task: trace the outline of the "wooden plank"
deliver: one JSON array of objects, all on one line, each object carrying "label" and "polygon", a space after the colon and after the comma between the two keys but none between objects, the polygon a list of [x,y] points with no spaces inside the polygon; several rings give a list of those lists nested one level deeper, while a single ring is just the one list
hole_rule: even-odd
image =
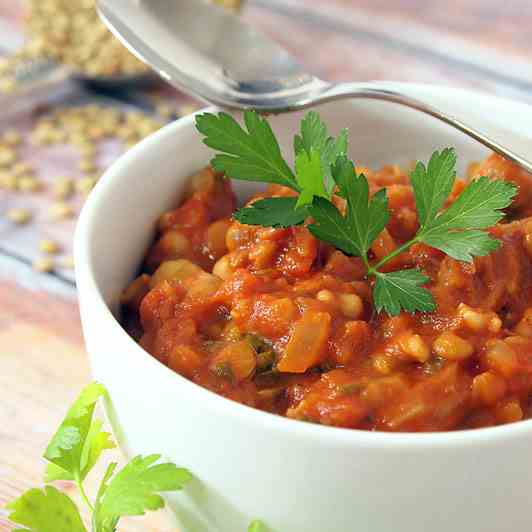
[{"label": "wooden plank", "polygon": [[[359,0],[355,3],[351,0],[282,0],[282,5],[294,5],[314,10],[321,13],[329,13],[336,17],[350,13],[354,15],[363,11],[372,16],[373,20],[378,19],[388,22],[395,21],[409,24],[404,29],[410,31],[414,23],[431,30],[432,34],[437,36],[445,34],[463,39],[481,46],[504,51],[513,56],[519,56],[527,58],[531,56],[529,33],[524,28],[530,28],[532,21],[532,4],[527,0],[518,0],[504,3],[497,0],[459,0],[439,5],[421,0]],[[429,47],[437,47],[437,42],[431,41],[424,43]],[[396,36],[402,39],[404,32]]]},{"label": "wooden plank", "polygon": [[266,8],[255,4],[248,9],[246,17],[258,25],[267,33],[280,42],[310,70],[323,78],[333,81],[353,81],[388,80],[440,84],[470,88],[532,102],[532,90],[526,90],[518,84],[510,84],[507,80],[488,76],[483,72],[474,71],[468,64],[459,69],[454,63],[441,60],[431,54],[419,54],[394,42],[382,40],[379,36],[358,32],[351,25],[338,30],[337,22],[329,23],[322,17],[299,17],[298,13],[284,8],[281,13],[266,14]]},{"label": "wooden plank", "polygon": [[[0,410],[0,532],[11,530],[4,507],[7,502],[14,499],[27,489],[41,485],[45,464],[41,457],[49,439],[58,426],[69,405],[90,378],[87,358],[83,346],[77,306],[73,297],[75,291],[66,289],[63,283],[51,277],[41,277],[39,282],[31,282],[32,288],[25,286],[31,274],[30,269],[14,260],[0,258],[0,385],[2,392]],[[120,529],[129,532],[176,530],[167,512],[159,512],[142,519],[128,519],[123,521]],[[106,462],[98,466],[96,472],[89,477],[88,492],[93,494],[109,460],[122,461],[118,451],[110,451]],[[76,491],[70,483],[57,483],[79,503]]]},{"label": "wooden plank", "polygon": [[[476,41],[470,37],[470,28],[475,24],[471,19],[467,26],[450,31],[446,20],[437,26],[424,19],[411,16],[411,11],[394,11],[391,7],[370,9],[371,2],[353,3],[340,0],[251,0],[247,16],[273,36],[278,38],[311,69],[332,80],[355,80],[388,79],[429,83],[441,83],[476,88],[530,101],[532,92],[532,71],[529,67],[531,54],[529,45],[509,53],[502,35]],[[477,24],[482,25],[485,21],[479,11]],[[391,6],[394,2],[380,2],[377,4]],[[272,12],[278,15],[276,19],[266,14]],[[420,6],[420,2],[413,1],[409,3]],[[396,3],[405,6],[406,1]],[[438,9],[438,15],[445,19]]]}]

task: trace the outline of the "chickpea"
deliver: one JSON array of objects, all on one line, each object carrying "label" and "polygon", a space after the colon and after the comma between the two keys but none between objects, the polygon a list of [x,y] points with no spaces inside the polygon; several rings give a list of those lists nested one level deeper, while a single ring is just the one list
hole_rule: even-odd
[{"label": "chickpea", "polygon": [[422,362],[426,362],[430,356],[430,350],[426,343],[420,335],[408,331],[408,332],[401,334],[398,340],[399,347],[405,354],[417,361]]},{"label": "chickpea", "polygon": [[358,319],[362,316],[364,309],[363,301],[359,296],[355,294],[346,293],[342,293],[338,295],[341,312],[347,317],[353,319]]},{"label": "chickpea", "polygon": [[399,363],[397,358],[383,353],[379,353],[372,357],[372,362],[374,369],[378,372],[383,375],[389,375],[395,370]]},{"label": "chickpea", "polygon": [[211,168],[205,168],[190,178],[187,192],[187,196],[194,194],[192,193],[202,192],[207,190],[214,185],[215,181],[215,176]]},{"label": "chickpea", "polygon": [[336,301],[335,295],[329,290],[325,289],[321,289],[316,295],[316,299],[323,302],[330,304],[334,304]]},{"label": "chickpea", "polygon": [[250,241],[251,228],[247,226],[242,225],[238,223],[233,223],[228,229],[226,235],[226,246],[229,251],[234,251],[244,244]]},{"label": "chickpea", "polygon": [[207,246],[213,257],[217,259],[223,256],[228,251],[226,243],[226,234],[231,224],[230,220],[224,219],[223,220],[219,220],[210,224],[207,230]]},{"label": "chickpea", "polygon": [[515,422],[519,421],[523,419],[523,412],[520,404],[517,399],[511,399],[497,406],[495,413],[496,418],[498,422],[502,424]]},{"label": "chickpea", "polygon": [[185,259],[180,259],[178,260],[171,260],[163,262],[155,272],[150,281],[150,288],[154,288],[159,282],[166,281],[178,280],[182,281],[189,278],[199,275],[202,271],[200,267]]},{"label": "chickpea", "polygon": [[502,340],[497,339],[489,341],[486,345],[486,362],[490,368],[507,378],[511,377],[519,368],[519,362],[515,352],[508,343]]},{"label": "chickpea", "polygon": [[188,295],[196,299],[204,299],[213,296],[219,288],[222,283],[221,279],[217,276],[206,272],[202,272],[194,279],[194,283],[188,288]]},{"label": "chickpea", "polygon": [[234,274],[234,269],[231,264],[230,255],[225,255],[217,261],[213,268],[212,273],[217,276],[224,280],[228,279]]},{"label": "chickpea", "polygon": [[531,259],[532,257],[532,220],[526,222],[524,226],[523,245],[528,254]]},{"label": "chickpea", "polygon": [[156,244],[157,249],[161,251],[165,259],[177,259],[188,255],[190,251],[190,242],[183,234],[183,233],[177,230],[173,230],[165,233],[163,235]]},{"label": "chickpea", "polygon": [[256,352],[247,340],[243,340],[238,342],[232,343],[225,347],[214,357],[209,366],[210,370],[219,377],[233,379],[240,382],[246,379],[252,375],[256,368]]},{"label": "chickpea", "polygon": [[532,338],[532,308],[526,309],[522,318],[519,322],[515,327],[514,331],[521,336]]},{"label": "chickpea", "polygon": [[467,328],[476,332],[484,330],[488,330],[494,333],[498,332],[502,326],[502,322],[496,314],[492,312],[481,312],[474,309],[465,304],[461,303],[458,308],[458,314],[462,319]]},{"label": "chickpea", "polygon": [[254,246],[249,253],[249,258],[254,264],[256,268],[262,269],[270,267],[274,261],[277,250],[277,244],[272,241],[265,240]]},{"label": "chickpea", "polygon": [[472,344],[466,340],[451,332],[444,332],[433,342],[432,349],[435,354],[448,360],[463,360],[469,357],[473,354],[474,349]]},{"label": "chickpea", "polygon": [[490,371],[488,371],[478,375],[473,379],[472,388],[473,399],[477,402],[489,406],[496,404],[506,394],[506,383],[502,377]]},{"label": "chickpea", "polygon": [[200,368],[203,362],[203,358],[201,354],[190,346],[182,345],[177,345],[171,351],[168,358],[168,366],[172,369],[188,378],[191,378],[196,370]]},{"label": "chickpea", "polygon": [[133,310],[138,310],[141,302],[144,297],[148,292],[150,287],[150,278],[148,274],[143,274],[138,277],[126,288],[121,297],[121,304],[129,307]]}]

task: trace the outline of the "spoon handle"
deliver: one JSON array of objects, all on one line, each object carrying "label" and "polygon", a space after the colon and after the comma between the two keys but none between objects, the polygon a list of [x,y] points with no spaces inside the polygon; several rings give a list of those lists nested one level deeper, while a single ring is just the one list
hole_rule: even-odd
[{"label": "spoon handle", "polygon": [[[347,98],[359,98],[380,100],[395,103],[422,112],[435,118],[458,130],[477,141],[486,147],[510,160],[528,172],[532,173],[532,140],[516,133],[493,125],[488,117],[476,115],[474,109],[460,111],[460,118],[442,109],[443,106],[436,106],[423,102],[420,97],[409,94],[407,88],[398,83],[342,83],[330,87],[313,99],[312,105]],[[481,123],[476,128],[471,125]],[[453,108],[455,102],[449,102]],[[508,116],[508,121],[513,117]]]}]

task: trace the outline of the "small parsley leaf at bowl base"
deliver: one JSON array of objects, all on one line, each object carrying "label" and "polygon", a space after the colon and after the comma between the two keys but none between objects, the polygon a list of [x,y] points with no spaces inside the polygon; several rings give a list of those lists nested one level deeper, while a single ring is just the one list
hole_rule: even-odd
[{"label": "small parsley leaf at bowl base", "polygon": [[393,271],[388,273],[376,272],[376,281],[373,295],[377,313],[383,310],[391,316],[397,316],[402,309],[410,313],[419,311],[424,312],[432,312],[437,308],[432,294],[421,286],[428,282],[429,278],[416,269],[410,269],[408,270]]},{"label": "small parsley leaf at bowl base", "polygon": [[105,485],[102,489],[95,509],[94,520],[101,530],[106,532],[114,530],[120,517],[144,515],[147,510],[156,510],[164,507],[164,501],[159,492],[174,491],[182,489],[186,483],[192,479],[192,475],[185,469],[179,468],[171,463],[155,463],[161,458],[157,454],[144,457],[138,456],[132,459],[125,467],[109,480],[110,474],[104,480]]},{"label": "small parsley leaf at bowl base", "polygon": [[[49,462],[44,481],[65,480],[74,481],[81,497],[92,515],[92,532],[115,532],[121,516],[143,515],[147,511],[161,508],[165,505],[160,493],[182,489],[192,476],[187,470],[170,463],[157,463],[161,455],[136,456],[115,475],[116,463],[110,463],[100,484],[94,505],[90,501],[84,486],[85,478],[100,458],[103,451],[116,447],[109,433],[102,430],[103,421],[92,419],[97,400],[108,395],[104,385],[95,382],[85,387],[70,408],[47,448],[44,456]],[[31,489],[7,505],[10,520],[25,527],[17,531],[22,532],[86,532],[77,507],[69,497],[48,484],[43,490]]]},{"label": "small parsley leaf at bowl base", "polygon": [[[82,453],[80,467],[80,479],[84,480],[97,462],[104,450],[116,448],[116,445],[112,439],[110,433],[101,430],[103,423],[101,420],[95,420],[90,427]],[[48,463],[45,475],[45,482],[51,482],[57,480],[75,480],[74,475],[58,466],[54,463]]]},{"label": "small parsley leaf at bowl base", "polygon": [[47,460],[68,473],[74,478],[77,476],[81,477],[81,463],[85,445],[91,428],[92,417],[96,403],[100,397],[104,396],[106,392],[104,387],[97,383],[92,383],[85,388],[69,410],[64,420],[50,442],[45,452],[44,456]]},{"label": "small parsley leaf at bowl base", "polygon": [[258,520],[253,520],[250,524],[248,528],[248,532],[268,532],[268,528],[264,525],[262,521]]},{"label": "small parsley leaf at bowl base", "polygon": [[20,530],[31,532],[86,532],[77,507],[69,497],[52,486],[47,486],[43,489],[30,489],[18,498],[7,505],[7,509],[10,511],[9,518],[12,522],[22,525],[26,528]]},{"label": "small parsley leaf at bowl base", "polygon": [[284,228],[299,225],[303,223],[308,215],[307,209],[304,208],[296,209],[297,198],[293,197],[272,197],[255,201],[250,205],[236,211],[233,216],[238,221],[243,224],[254,225],[260,225],[266,227],[275,227]]}]

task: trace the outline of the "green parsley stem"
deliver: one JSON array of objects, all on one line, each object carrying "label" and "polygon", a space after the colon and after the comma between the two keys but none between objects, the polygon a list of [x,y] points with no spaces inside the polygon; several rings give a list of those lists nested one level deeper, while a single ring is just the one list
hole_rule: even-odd
[{"label": "green parsley stem", "polygon": [[377,270],[386,263],[395,257],[406,251],[414,244],[418,242],[418,234],[414,238],[406,242],[397,248],[392,252],[388,255],[383,258],[376,264],[368,267],[368,275],[375,275],[379,272]]},{"label": "green parsley stem", "polygon": [[89,499],[85,491],[83,484],[79,475],[80,474],[76,474],[75,477],[75,482],[79,490],[82,499],[91,512],[94,512],[94,508]]}]

